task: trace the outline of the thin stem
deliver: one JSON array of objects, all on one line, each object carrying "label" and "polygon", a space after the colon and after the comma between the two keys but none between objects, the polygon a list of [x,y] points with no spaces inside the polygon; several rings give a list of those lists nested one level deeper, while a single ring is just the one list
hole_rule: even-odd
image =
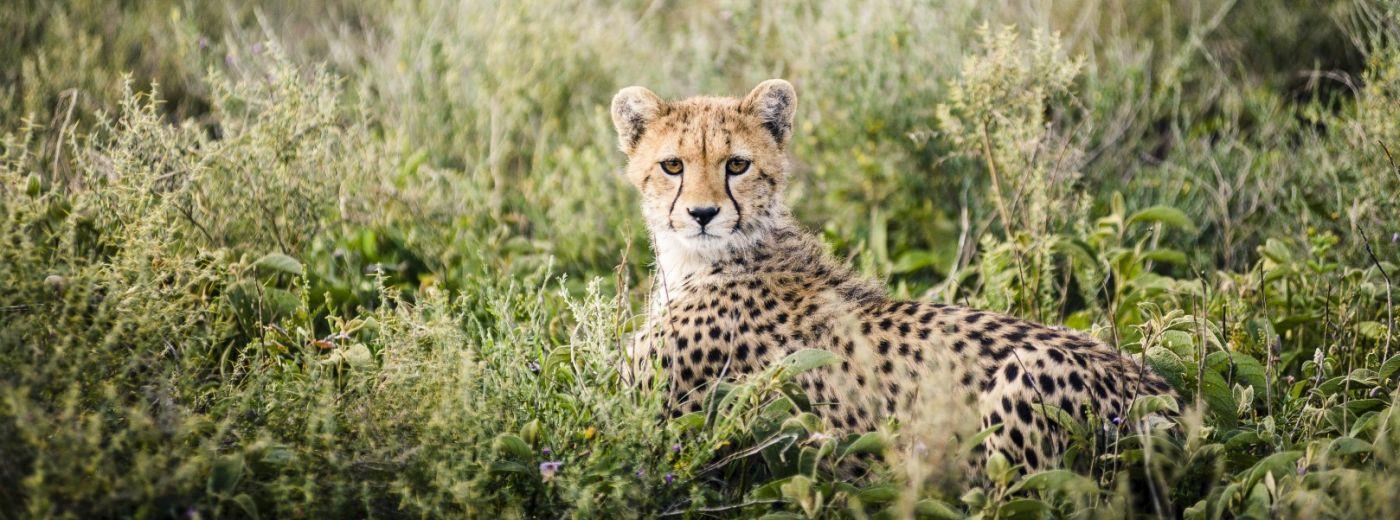
[{"label": "thin stem", "polygon": [[1009,213],[1006,207],[1003,198],[1003,194],[1000,185],[997,165],[991,149],[989,134],[986,123],[984,120],[980,126],[983,154],[987,163],[993,190],[993,196],[996,203],[999,215],[1003,223],[1004,228],[1009,236],[1012,225],[1012,222],[1009,217]]}]

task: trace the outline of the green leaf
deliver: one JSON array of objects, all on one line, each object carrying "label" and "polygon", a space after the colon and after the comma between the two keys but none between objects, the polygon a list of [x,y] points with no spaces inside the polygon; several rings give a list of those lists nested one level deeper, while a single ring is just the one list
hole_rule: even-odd
[{"label": "green leaf", "polygon": [[1373,321],[1366,321],[1358,324],[1358,331],[1364,336],[1372,340],[1381,340],[1385,338],[1389,331],[1385,325],[1379,322]]},{"label": "green leaf", "polygon": [[928,267],[937,265],[939,262],[939,256],[932,251],[924,250],[916,250],[903,253],[894,263],[891,270],[895,273],[908,273]]},{"label": "green leaf", "polygon": [[1385,400],[1374,398],[1366,398],[1364,399],[1355,399],[1348,401],[1346,405],[1348,410],[1354,414],[1360,414],[1365,412],[1379,409],[1385,406],[1386,402]]},{"label": "green leaf", "polygon": [[862,502],[869,503],[884,503],[892,501],[898,497],[898,489],[891,485],[876,485],[860,491],[857,496]]},{"label": "green leaf", "polygon": [[1017,484],[1016,488],[1021,489],[1041,491],[1053,491],[1078,493],[1091,492],[1096,489],[1096,485],[1088,478],[1068,470],[1050,470],[1036,473],[1025,477]]},{"label": "green leaf", "polygon": [[304,273],[302,264],[295,259],[287,255],[280,253],[270,253],[255,261],[253,266],[261,270],[279,272],[295,276],[299,276]]},{"label": "green leaf", "polygon": [[793,375],[802,373],[820,367],[834,364],[840,362],[840,357],[831,351],[816,349],[804,349],[793,353],[784,358],[781,363],[785,366],[788,374]]},{"label": "green leaf", "polygon": [[251,497],[245,493],[241,493],[233,498],[232,500],[239,508],[246,517],[256,520],[260,518],[255,502]]},{"label": "green leaf", "polygon": [[533,453],[528,444],[521,438],[515,435],[509,434],[502,434],[497,436],[493,443],[493,449],[497,452],[519,460],[529,460],[533,457]]},{"label": "green leaf", "polygon": [[1165,411],[1175,412],[1179,412],[1179,407],[1175,399],[1169,395],[1141,395],[1130,406],[1128,414],[1128,419],[1134,423],[1147,416]]},{"label": "green leaf", "polygon": [[1174,207],[1163,205],[1157,205],[1135,212],[1128,220],[1128,224],[1140,222],[1154,222],[1176,227],[1189,231],[1195,231],[1196,227],[1186,213]]},{"label": "green leaf", "polygon": [[1238,420],[1236,404],[1230,387],[1219,373],[1213,369],[1206,369],[1201,384],[1202,398],[1211,412],[1224,427],[1233,427]]},{"label": "green leaf", "polygon": [[212,466],[207,482],[207,489],[210,494],[224,494],[232,491],[238,484],[244,474],[244,459],[239,455],[220,457]]},{"label": "green leaf", "polygon": [[1155,250],[1147,251],[1142,254],[1143,259],[1179,265],[1185,265],[1189,262],[1185,253],[1171,249],[1157,249]]},{"label": "green leaf", "polygon": [[1302,456],[1302,451],[1293,450],[1275,453],[1259,461],[1250,469],[1247,486],[1251,487],[1262,479],[1266,473],[1272,474],[1275,480],[1295,471],[1295,464]]},{"label": "green leaf", "polygon": [[1162,333],[1160,340],[1160,346],[1168,349],[1176,355],[1179,361],[1189,358],[1194,358],[1197,352],[1195,342],[1198,338],[1191,333],[1179,330],[1167,330]]},{"label": "green leaf", "polygon": [[574,357],[573,349],[567,345],[554,347],[546,357],[540,369],[541,375],[552,380],[558,380],[567,382],[572,380],[572,365]]},{"label": "green leaf", "polygon": [[1160,346],[1153,346],[1146,351],[1147,363],[1154,371],[1165,379],[1175,388],[1182,388],[1184,376],[1187,370],[1185,363],[1179,355],[1171,349]]},{"label": "green leaf", "polygon": [[1332,440],[1327,449],[1328,455],[1349,455],[1370,452],[1372,447],[1370,443],[1351,437],[1340,437]]},{"label": "green leaf", "polygon": [[1050,507],[1040,500],[1030,499],[1018,499],[1009,501],[1003,504],[998,508],[996,517],[1000,519],[1025,519],[1040,518],[1050,512]]},{"label": "green leaf", "polygon": [[1016,470],[1008,458],[999,451],[993,451],[988,457],[985,464],[985,474],[994,482],[1003,486],[1009,483],[1014,476]]},{"label": "green leaf", "polygon": [[796,503],[800,503],[806,500],[811,494],[814,483],[810,478],[802,475],[796,475],[787,482],[779,487],[783,497],[787,498]]},{"label": "green leaf", "polygon": [[961,501],[974,509],[980,509],[987,503],[987,497],[985,491],[979,487],[975,487],[968,490],[959,497]]},{"label": "green leaf", "polygon": [[950,505],[942,501],[931,498],[918,501],[915,505],[915,514],[920,518],[927,518],[941,520],[953,520],[965,517]]},{"label": "green leaf", "polygon": [[1083,435],[1087,433],[1084,424],[1077,420],[1067,411],[1056,406],[1041,403],[1032,405],[1033,410],[1050,419],[1065,429],[1076,435]]},{"label": "green leaf", "polygon": [[889,441],[883,433],[877,432],[870,432],[862,435],[845,448],[841,453],[840,458],[844,458],[853,454],[868,453],[882,453],[889,445]]},{"label": "green leaf", "polygon": [[1382,364],[1378,371],[1378,380],[1384,380],[1392,377],[1398,371],[1400,371],[1400,354],[1393,355],[1393,356]]},{"label": "green leaf", "polygon": [[1264,245],[1258,248],[1261,255],[1277,264],[1289,264],[1292,260],[1291,255],[1286,245],[1274,238],[1269,238]]},{"label": "green leaf", "polygon": [[343,363],[351,367],[358,368],[364,368],[372,365],[374,361],[373,355],[366,345],[356,343],[351,345],[335,349],[328,357],[318,362],[323,365],[337,365]]},{"label": "green leaf", "polygon": [[964,442],[960,447],[961,453],[968,453],[977,446],[982,445],[985,440],[1003,428],[1003,423],[997,423],[979,432]]},{"label": "green leaf", "polygon": [[1263,395],[1265,388],[1265,369],[1259,361],[1249,355],[1239,352],[1215,351],[1206,357],[1207,366],[1223,375],[1231,374],[1233,361],[1233,375],[1235,380],[1255,387],[1256,394]]},{"label": "green leaf", "polygon": [[706,418],[706,413],[699,411],[687,413],[668,422],[675,430],[680,432],[697,430],[704,426]]},{"label": "green leaf", "polygon": [[791,481],[793,477],[786,477],[768,482],[756,488],[749,492],[750,499],[758,500],[772,500],[782,498],[781,487]]}]

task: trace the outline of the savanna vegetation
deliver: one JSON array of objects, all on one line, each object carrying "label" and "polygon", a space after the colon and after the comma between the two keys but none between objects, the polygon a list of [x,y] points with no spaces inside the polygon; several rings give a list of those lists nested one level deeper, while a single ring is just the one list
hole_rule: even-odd
[{"label": "savanna vegetation", "polygon": [[[255,2],[14,0],[0,10],[0,517],[654,517],[1285,517],[1400,518],[1400,334],[1395,309],[1400,272],[1400,8],[1394,0],[1291,1],[975,0],[844,2],[501,2],[393,1]],[[801,356],[716,391],[703,412],[662,422],[663,395],[624,384],[617,371],[652,284],[650,251],[606,109],[613,92],[637,83],[668,97],[741,93],[771,76],[792,80],[799,92],[790,201],[797,216],[863,272],[888,282],[894,295],[978,306],[1088,331],[1149,364],[1170,380],[1179,398],[1144,397],[1126,420],[1078,422],[1050,406],[1041,409],[1078,438],[1062,469],[1026,475],[997,456],[972,472],[961,463],[977,433],[947,412],[850,436],[827,431],[788,383],[820,359]]]}]

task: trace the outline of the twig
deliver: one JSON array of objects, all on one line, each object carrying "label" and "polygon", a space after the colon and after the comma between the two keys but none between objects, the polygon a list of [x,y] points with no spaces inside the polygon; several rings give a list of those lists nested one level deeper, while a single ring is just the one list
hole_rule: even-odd
[{"label": "twig", "polygon": [[[68,89],[69,103],[63,121],[60,125],[58,135],[55,141],[54,150],[54,155],[51,170],[52,180],[56,182],[61,162],[64,135],[70,125],[73,112],[77,101],[78,89]],[[65,178],[65,185],[72,181]]]},{"label": "twig", "polygon": [[1009,237],[1012,226],[1008,211],[1004,203],[1002,191],[1000,185],[997,165],[991,149],[989,135],[986,122],[983,121],[980,127],[981,132],[983,153],[987,162],[995,200],[1000,217],[1003,223],[1004,229]]},{"label": "twig", "polygon": [[1382,148],[1391,166],[1391,170],[1395,173],[1398,179],[1400,179],[1400,167],[1397,167],[1395,161],[1388,148],[1383,141],[1378,139],[1377,141]]},{"label": "twig", "polygon": [[1378,259],[1370,245],[1369,240],[1365,232],[1363,227],[1358,226],[1358,230],[1362,237],[1365,250],[1375,266],[1380,272],[1386,283],[1387,317],[1387,331],[1383,359],[1389,359],[1390,355],[1391,340],[1394,334],[1394,322],[1392,291],[1392,282],[1387,272]]}]

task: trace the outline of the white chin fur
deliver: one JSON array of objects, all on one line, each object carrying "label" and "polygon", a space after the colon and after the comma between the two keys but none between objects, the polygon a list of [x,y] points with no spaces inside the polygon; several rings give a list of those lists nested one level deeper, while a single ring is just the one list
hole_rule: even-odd
[{"label": "white chin fur", "polygon": [[669,230],[653,231],[653,239],[659,274],[666,288],[672,291],[678,290],[681,282],[689,275],[706,269],[714,262],[731,256],[748,245],[748,237],[736,232],[710,238],[695,236],[696,230],[673,231]]}]

